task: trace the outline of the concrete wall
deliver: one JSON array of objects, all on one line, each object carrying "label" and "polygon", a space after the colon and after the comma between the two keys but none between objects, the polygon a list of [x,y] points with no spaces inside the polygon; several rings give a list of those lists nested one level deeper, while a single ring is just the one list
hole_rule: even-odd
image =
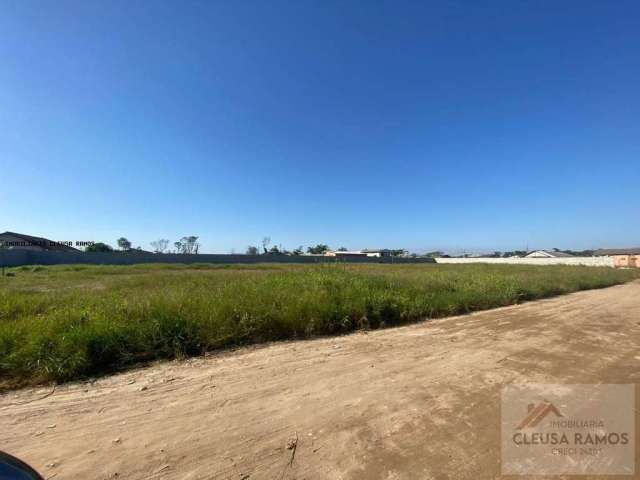
[{"label": "concrete wall", "polygon": [[612,257],[572,257],[550,258],[541,258],[529,257],[527,258],[436,258],[436,263],[449,264],[489,263],[496,264],[510,264],[533,265],[578,265],[615,267],[614,260]]},{"label": "concrete wall", "polygon": [[143,254],[100,253],[33,251],[22,250],[0,251],[0,266],[75,264],[89,264],[122,265],[146,263],[179,263],[188,264],[199,263],[232,264],[279,263],[334,263],[338,262],[359,263],[436,263],[433,259],[424,258],[358,257],[343,259],[335,257],[313,256],[257,255],[221,254],[202,254],[194,255],[172,254]]},{"label": "concrete wall", "polygon": [[439,258],[435,259],[426,258],[366,257],[355,256],[343,259],[338,257],[312,256],[258,255],[222,254],[203,254],[193,255],[171,254],[138,254],[62,252],[18,250],[0,251],[0,266],[41,265],[72,264],[92,264],[121,265],[145,263],[181,263],[185,264],[202,263],[227,264],[284,263],[295,263],[299,264],[344,262],[353,263],[396,263],[401,264],[424,263],[460,264],[477,263],[508,264],[537,265],[572,265],[603,266],[612,267],[616,266],[614,257],[577,257],[555,258]]},{"label": "concrete wall", "polygon": [[14,266],[28,264],[29,255],[31,252],[27,250],[0,250],[0,267],[5,266]]}]

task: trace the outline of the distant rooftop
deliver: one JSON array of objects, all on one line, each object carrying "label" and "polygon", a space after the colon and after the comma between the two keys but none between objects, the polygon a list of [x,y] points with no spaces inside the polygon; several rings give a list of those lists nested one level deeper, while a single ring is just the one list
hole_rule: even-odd
[{"label": "distant rooftop", "polygon": [[600,249],[595,251],[594,254],[596,256],[604,256],[627,255],[640,255],[640,248],[624,248],[622,249]]},{"label": "distant rooftop", "polygon": [[20,239],[17,241],[24,243],[24,245],[19,245],[12,247],[18,249],[22,248],[35,247],[50,251],[67,251],[76,252],[80,250],[42,237],[38,237],[14,232],[7,231],[0,234],[0,243],[8,242],[10,246],[14,238]]},{"label": "distant rooftop", "polygon": [[536,250],[528,253],[526,257],[534,258],[539,257],[558,258],[573,257],[573,255],[564,252],[558,251],[540,250]]}]

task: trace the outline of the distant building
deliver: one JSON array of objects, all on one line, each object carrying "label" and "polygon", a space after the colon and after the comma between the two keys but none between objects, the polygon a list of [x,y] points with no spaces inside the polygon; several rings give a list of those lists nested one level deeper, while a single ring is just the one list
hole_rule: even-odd
[{"label": "distant building", "polygon": [[391,250],[387,249],[362,249],[364,250],[350,251],[328,251],[324,254],[325,256],[346,257],[384,257],[391,256]]},{"label": "distant building", "polygon": [[629,248],[627,249],[601,249],[594,252],[594,256],[601,256],[612,257],[614,260],[614,265],[617,267],[640,267],[640,248]]},{"label": "distant building", "polygon": [[68,245],[66,243],[53,241],[45,238],[12,232],[8,232],[0,233],[0,249],[19,250],[44,251],[80,252],[79,250]]},{"label": "distant building", "polygon": [[537,250],[527,254],[525,258],[560,258],[573,257],[573,255],[558,251]]},{"label": "distant building", "polygon": [[367,255],[361,251],[336,251],[328,250],[330,251],[325,252],[324,256],[341,257],[357,256],[362,257]]},{"label": "distant building", "polygon": [[386,249],[365,249],[361,251],[367,255],[367,256],[372,257],[387,257],[392,255],[392,250]]}]

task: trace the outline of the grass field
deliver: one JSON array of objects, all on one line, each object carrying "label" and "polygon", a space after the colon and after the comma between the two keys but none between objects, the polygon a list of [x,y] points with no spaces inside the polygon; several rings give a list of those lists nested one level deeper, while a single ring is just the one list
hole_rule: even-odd
[{"label": "grass field", "polygon": [[70,266],[13,268],[14,276],[0,277],[0,388],[47,381],[63,381],[104,372],[155,359],[188,356],[226,347],[274,340],[344,333],[358,329],[377,328],[512,304],[585,289],[606,287],[639,278],[638,271],[588,267],[491,265],[294,265],[272,264],[244,266],[204,265],[147,265],[130,266]]}]

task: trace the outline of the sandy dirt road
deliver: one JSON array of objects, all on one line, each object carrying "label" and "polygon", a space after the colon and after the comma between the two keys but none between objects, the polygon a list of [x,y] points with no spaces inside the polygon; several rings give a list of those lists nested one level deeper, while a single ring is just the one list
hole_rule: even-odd
[{"label": "sandy dirt road", "polygon": [[[640,281],[625,285],[458,317],[420,323],[399,328],[310,341],[278,343],[181,362],[169,362],[97,380],[60,386],[46,399],[47,388],[28,389],[10,393],[0,398],[0,449],[25,459],[49,478],[62,479],[386,479],[485,479],[500,478],[500,386],[513,382],[564,383],[638,383],[640,379]],[[287,443],[298,435],[295,449],[287,449]]]}]

